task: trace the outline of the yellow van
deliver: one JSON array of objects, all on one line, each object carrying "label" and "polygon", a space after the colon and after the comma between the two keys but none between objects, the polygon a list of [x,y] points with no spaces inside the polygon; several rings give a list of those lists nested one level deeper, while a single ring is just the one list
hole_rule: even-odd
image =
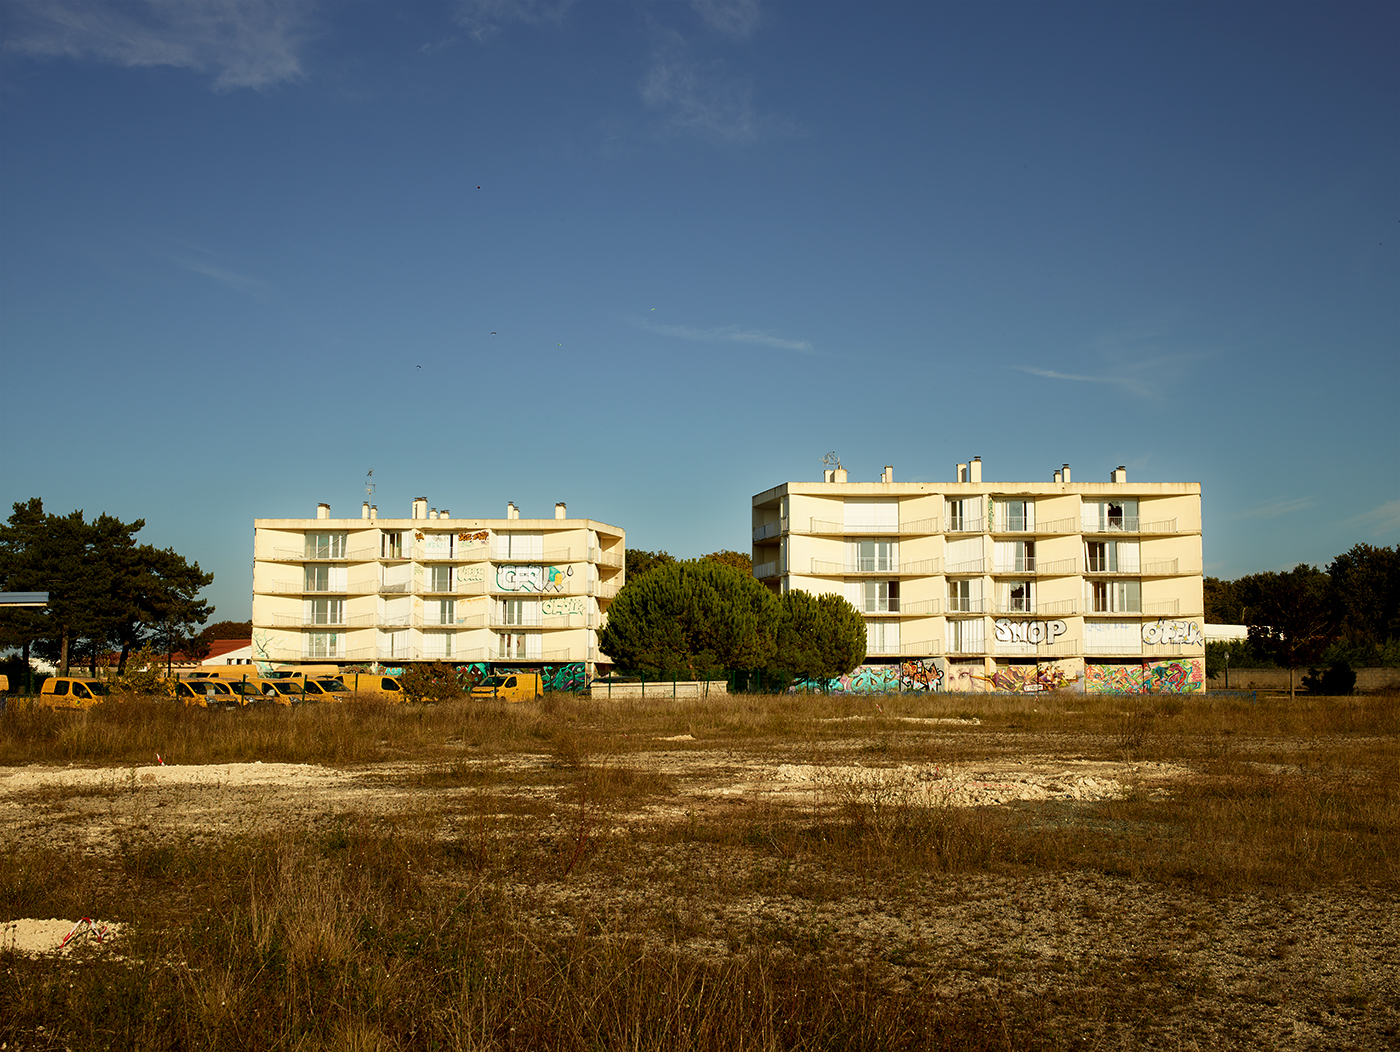
[{"label": "yellow van", "polygon": [[523,672],[505,672],[487,677],[471,689],[471,697],[475,699],[488,698],[498,698],[512,703],[535,699],[542,696],[541,676],[537,673]]},{"label": "yellow van", "polygon": [[268,680],[278,693],[270,699],[280,704],[288,705],[306,702],[337,702],[349,699],[350,693],[340,679],[330,678],[311,679],[299,676]]},{"label": "yellow van", "polygon": [[376,673],[341,673],[338,678],[350,692],[360,695],[369,695],[392,701],[403,701],[402,685],[396,677]]},{"label": "yellow van", "polygon": [[250,664],[226,664],[203,666],[190,672],[187,678],[192,679],[215,678],[226,680],[237,680],[258,678],[257,666]]},{"label": "yellow van", "polygon": [[242,705],[242,697],[233,690],[230,684],[220,679],[213,677],[178,681],[175,685],[175,697],[187,706],[211,708],[238,707]]},{"label": "yellow van", "polygon": [[105,682],[95,679],[83,677],[50,677],[43,682],[38,703],[53,708],[68,708],[85,709],[90,708],[102,702],[108,694],[108,687]]},{"label": "yellow van", "polygon": [[328,665],[282,665],[277,667],[267,678],[279,679],[284,678],[327,678],[339,676],[339,666],[326,664]]}]

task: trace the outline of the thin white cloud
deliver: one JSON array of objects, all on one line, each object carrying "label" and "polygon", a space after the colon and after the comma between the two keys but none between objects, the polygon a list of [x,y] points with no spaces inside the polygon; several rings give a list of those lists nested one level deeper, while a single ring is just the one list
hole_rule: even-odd
[{"label": "thin white cloud", "polygon": [[1400,533],[1400,500],[1391,500],[1350,519],[1346,523],[1368,530],[1370,536],[1379,537]]},{"label": "thin white cloud", "polygon": [[479,43],[498,35],[508,24],[520,24],[528,26],[561,28],[573,0],[462,0],[454,19]]},{"label": "thin white cloud", "polygon": [[212,76],[212,87],[219,91],[247,88],[261,89],[304,76],[300,54],[309,33],[310,4],[265,0],[145,0],[139,3],[96,3],[85,0],[48,0],[42,3],[18,3],[11,8],[12,26],[4,46],[7,51],[43,56],[93,59],[127,67],[169,67],[187,69]]},{"label": "thin white cloud", "polygon": [[[179,268],[208,278],[233,290],[261,299],[266,297],[271,291],[272,286],[265,280],[236,272],[200,256],[187,253],[173,252],[165,252],[163,257]],[[197,251],[206,256],[217,256],[203,249]]]},{"label": "thin white cloud", "polygon": [[758,28],[762,21],[762,13],[757,0],[692,0],[691,5],[708,27],[724,35],[740,40],[749,38]]},{"label": "thin white cloud", "polygon": [[1119,385],[1140,395],[1150,395],[1150,390],[1140,381],[1128,377],[1116,376],[1096,376],[1065,373],[1033,366],[1016,365],[1012,368],[1034,375],[1052,379],[1070,381],[1114,385]]},{"label": "thin white cloud", "polygon": [[1168,328],[1163,322],[1151,321],[1102,334],[1082,349],[1083,356],[1097,360],[1090,368],[1072,371],[1016,364],[1013,368],[1030,374],[1058,380],[1118,386],[1140,397],[1152,399],[1162,399],[1167,389],[1179,383],[1208,352],[1199,350],[1181,350],[1163,346],[1169,342]]},{"label": "thin white cloud", "polygon": [[794,340],[761,331],[728,326],[705,329],[682,325],[660,324],[641,319],[628,317],[626,321],[638,328],[659,334],[696,342],[737,342],[811,354],[816,353],[810,342],[803,340]]},{"label": "thin white cloud", "polygon": [[1318,501],[1315,497],[1307,496],[1295,498],[1278,498],[1237,514],[1236,518],[1273,518],[1309,509],[1317,505]]}]

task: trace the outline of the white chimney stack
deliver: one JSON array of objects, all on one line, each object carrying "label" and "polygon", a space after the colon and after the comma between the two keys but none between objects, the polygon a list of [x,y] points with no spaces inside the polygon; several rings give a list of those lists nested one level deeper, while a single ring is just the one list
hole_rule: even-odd
[{"label": "white chimney stack", "polygon": [[846,483],[848,480],[848,471],[842,467],[838,467],[835,471],[834,480],[837,483]]},{"label": "white chimney stack", "polygon": [[1111,482],[1115,483],[1124,484],[1127,482],[1127,474],[1125,465],[1119,465],[1111,474]]},{"label": "white chimney stack", "polygon": [[377,505],[371,505],[369,511],[369,517],[372,521],[377,519]]},{"label": "white chimney stack", "polygon": [[509,520],[519,519],[519,510],[513,502],[508,502],[506,518]]},{"label": "white chimney stack", "polygon": [[1071,472],[1069,463],[1065,463],[1062,467],[1062,477],[1064,483],[1071,483]]},{"label": "white chimney stack", "polygon": [[887,483],[893,483],[893,465],[887,465],[882,475],[882,482]]},{"label": "white chimney stack", "polygon": [[450,519],[450,514],[448,510],[444,508],[439,511],[438,516],[441,519]]},{"label": "white chimney stack", "polygon": [[1063,479],[1061,471],[1057,469],[1053,472],[1052,477],[1053,482],[1058,483],[1062,483]]},{"label": "white chimney stack", "polygon": [[425,497],[419,497],[414,499],[412,506],[412,517],[414,520],[427,518],[427,503]]},{"label": "white chimney stack", "polygon": [[964,483],[968,481],[968,465],[964,463],[957,463],[956,468],[955,482]]},{"label": "white chimney stack", "polygon": [[317,507],[317,519],[330,519],[330,505],[326,503],[319,503]]},{"label": "white chimney stack", "polygon": [[980,483],[982,480],[982,464],[980,456],[974,457],[969,466],[969,481],[973,483]]},{"label": "white chimney stack", "polygon": [[555,520],[562,520],[566,518],[566,504],[563,502],[557,502],[555,506]]},{"label": "white chimney stack", "polygon": [[362,519],[368,519],[370,516],[370,506],[368,502],[362,502]]}]

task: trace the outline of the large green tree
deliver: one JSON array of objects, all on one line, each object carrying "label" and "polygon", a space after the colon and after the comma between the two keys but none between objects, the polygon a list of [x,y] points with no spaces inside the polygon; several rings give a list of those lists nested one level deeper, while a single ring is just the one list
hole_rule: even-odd
[{"label": "large green tree", "polygon": [[1301,563],[1294,570],[1282,573],[1271,572],[1252,575],[1237,582],[1245,607],[1250,644],[1272,657],[1278,664],[1290,670],[1290,698],[1295,695],[1295,673],[1298,668],[1317,663],[1336,637],[1328,576],[1314,567]]},{"label": "large green tree", "polygon": [[627,548],[625,552],[625,581],[630,582],[659,567],[676,563],[676,559],[664,551],[653,552],[637,549]]},{"label": "large green tree", "polygon": [[704,560],[713,561],[730,567],[748,575],[752,575],[753,565],[751,555],[727,549],[723,549],[700,557]]},{"label": "large green tree", "polygon": [[835,594],[815,596],[801,590],[787,592],[780,597],[780,610],[774,668],[798,678],[827,681],[849,673],[864,660],[866,652],[866,627],[862,614],[844,598]]},{"label": "large green tree", "polygon": [[31,649],[56,660],[61,674],[68,674],[75,655],[84,653],[94,665],[99,654],[112,646],[120,647],[122,669],[127,655],[161,632],[172,645],[177,631],[186,640],[207,620],[213,609],[196,594],[214,579],[173,551],[136,543],[136,534],[145,526],[144,519],[126,523],[104,513],[87,522],[81,509],[62,516],[44,512],[40,498],[14,504],[12,516],[0,527],[0,577],[4,590],[49,592],[49,605],[41,616],[7,617],[2,641],[21,648],[27,662]]},{"label": "large green tree", "polygon": [[775,652],[779,600],[754,578],[714,561],[698,560],[664,563],[628,581],[608,609],[608,621],[598,643],[622,670],[656,674],[688,674],[721,668],[753,670],[768,667]]},{"label": "large green tree", "polygon": [[1351,646],[1373,653],[1379,645],[1400,637],[1400,545],[1390,548],[1357,544],[1347,552],[1336,557],[1328,567],[1332,616],[1341,635]]}]

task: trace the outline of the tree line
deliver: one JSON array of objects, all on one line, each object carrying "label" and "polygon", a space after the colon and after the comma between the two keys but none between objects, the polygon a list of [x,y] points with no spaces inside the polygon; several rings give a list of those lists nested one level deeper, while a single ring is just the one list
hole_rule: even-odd
[{"label": "tree line", "polygon": [[1249,627],[1248,640],[1207,646],[1207,674],[1214,676],[1228,663],[1232,667],[1326,668],[1334,671],[1333,686],[1344,685],[1349,669],[1370,666],[1400,667],[1400,545],[1391,548],[1357,544],[1321,569],[1304,563],[1289,571],[1252,574],[1231,581],[1207,576],[1204,581],[1205,620],[1212,624],[1241,624]]},{"label": "tree line", "polygon": [[759,677],[769,688],[797,679],[824,681],[849,673],[864,660],[867,643],[863,616],[843,597],[794,591],[778,596],[753,577],[746,555],[726,551],[694,560],[677,560],[664,553],[627,551],[627,581],[611,605],[599,644],[621,671],[652,676],[695,678],[723,670]]},{"label": "tree line", "polygon": [[99,659],[114,651],[118,653],[118,672],[124,672],[129,655],[147,645],[162,652],[208,650],[207,638],[198,631],[214,611],[212,605],[196,597],[214,578],[170,549],[136,542],[145,520],[126,522],[104,513],[88,520],[81,509],[62,516],[45,511],[40,497],[13,504],[13,512],[0,528],[0,591],[49,592],[47,608],[0,610],[0,650],[20,650],[24,670],[34,655],[56,663],[60,675],[68,675],[72,666],[87,664],[95,675]]}]

